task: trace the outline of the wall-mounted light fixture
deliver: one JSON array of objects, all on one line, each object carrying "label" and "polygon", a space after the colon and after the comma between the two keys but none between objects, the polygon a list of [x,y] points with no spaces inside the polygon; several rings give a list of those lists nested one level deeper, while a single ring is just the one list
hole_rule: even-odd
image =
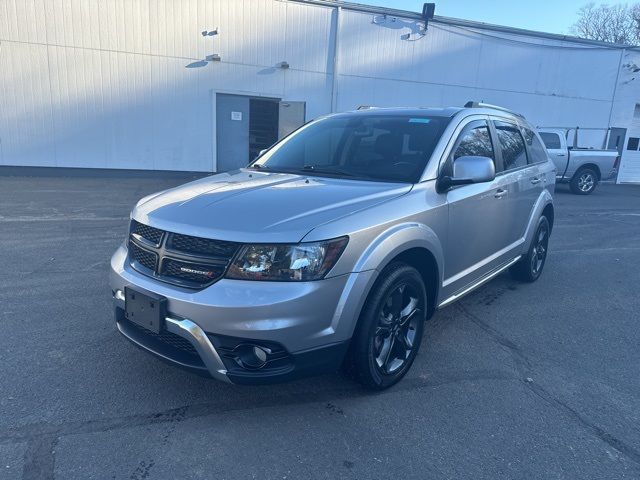
[{"label": "wall-mounted light fixture", "polygon": [[221,61],[221,56],[218,54],[210,54],[212,55],[207,55],[206,58],[207,61]]},{"label": "wall-mounted light fixture", "polygon": [[289,69],[290,67],[289,63],[285,61],[283,61],[277,66],[282,69]]},{"label": "wall-mounted light fixture", "polygon": [[202,31],[201,33],[203,37],[209,36],[213,36],[218,35],[218,28],[215,29],[211,31]]},{"label": "wall-mounted light fixture", "polygon": [[422,16],[425,22],[425,29],[428,24],[429,20],[433,19],[435,14],[435,3],[424,3],[423,6],[422,12]]}]

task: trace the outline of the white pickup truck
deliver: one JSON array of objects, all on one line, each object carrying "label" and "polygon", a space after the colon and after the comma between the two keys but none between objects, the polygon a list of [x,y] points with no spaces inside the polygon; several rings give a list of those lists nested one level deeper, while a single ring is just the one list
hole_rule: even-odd
[{"label": "white pickup truck", "polygon": [[[610,149],[578,148],[578,132],[582,130],[602,130],[606,132],[603,147],[607,145],[609,129],[552,128],[538,128],[539,133],[545,145],[549,155],[557,168],[556,183],[568,183],[573,194],[587,195],[592,193],[600,180],[604,180],[614,177],[617,171],[620,158],[618,150]],[[573,132],[573,145],[568,145],[568,138]]]}]

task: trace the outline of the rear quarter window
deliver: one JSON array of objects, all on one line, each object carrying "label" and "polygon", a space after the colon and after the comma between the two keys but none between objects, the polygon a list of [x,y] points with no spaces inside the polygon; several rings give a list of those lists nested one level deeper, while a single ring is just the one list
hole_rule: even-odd
[{"label": "rear quarter window", "polygon": [[548,159],[547,151],[546,150],[542,143],[533,131],[525,127],[523,130],[524,131],[525,141],[529,149],[530,156],[529,163],[539,163],[547,161]]}]

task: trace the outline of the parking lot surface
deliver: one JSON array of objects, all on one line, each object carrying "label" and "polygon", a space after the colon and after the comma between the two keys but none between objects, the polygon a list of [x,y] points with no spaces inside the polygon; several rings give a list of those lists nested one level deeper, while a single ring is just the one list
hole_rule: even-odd
[{"label": "parking lot surface", "polygon": [[271,479],[357,478],[361,479],[640,478],[640,186],[601,185],[591,197],[569,195],[566,187],[558,187],[556,218],[546,270],[537,284],[519,284],[506,273],[429,320],[420,353],[407,377],[397,386],[381,394],[370,394],[338,373],[265,388],[235,386],[201,378],[165,364],[131,345],[116,332],[107,277],[109,257],[125,237],[131,206],[143,195],[186,181],[184,176],[101,177],[97,174],[78,178],[0,176],[0,479],[180,478]]}]

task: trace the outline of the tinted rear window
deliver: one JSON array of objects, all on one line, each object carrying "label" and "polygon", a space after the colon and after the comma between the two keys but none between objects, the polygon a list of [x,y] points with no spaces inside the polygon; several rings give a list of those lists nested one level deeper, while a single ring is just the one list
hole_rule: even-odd
[{"label": "tinted rear window", "polygon": [[547,161],[548,157],[546,149],[538,138],[533,131],[527,128],[524,128],[525,140],[528,146],[529,150],[531,156],[530,163],[537,163]]},{"label": "tinted rear window", "polygon": [[495,125],[502,153],[502,157],[505,171],[521,167],[527,165],[527,157],[525,145],[522,135],[518,127],[514,124],[496,121]]}]

